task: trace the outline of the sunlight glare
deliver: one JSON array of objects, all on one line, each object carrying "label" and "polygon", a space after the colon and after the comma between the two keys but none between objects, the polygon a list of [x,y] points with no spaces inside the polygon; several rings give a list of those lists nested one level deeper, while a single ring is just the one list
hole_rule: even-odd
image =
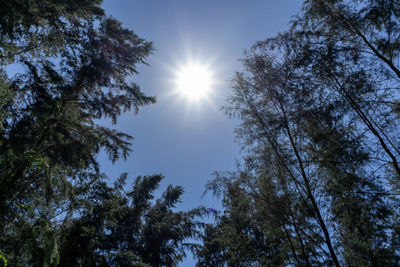
[{"label": "sunlight glare", "polygon": [[186,97],[191,100],[198,100],[207,97],[210,92],[212,84],[212,77],[211,73],[207,67],[202,65],[198,64],[191,63],[181,67],[177,72],[176,83],[176,90],[182,95]]}]

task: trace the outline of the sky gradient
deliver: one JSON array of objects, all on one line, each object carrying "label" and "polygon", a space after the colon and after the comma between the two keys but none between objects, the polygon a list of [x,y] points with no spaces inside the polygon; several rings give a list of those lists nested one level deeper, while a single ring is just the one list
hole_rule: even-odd
[{"label": "sky gradient", "polygon": [[[263,40],[288,28],[288,24],[292,16],[299,12],[302,0],[290,0],[213,1],[177,0],[123,0],[117,1],[105,0],[103,6],[107,14],[111,15],[122,22],[124,26],[132,30],[141,37],[154,43],[155,50],[148,60],[149,66],[139,66],[140,74],[133,78],[147,95],[156,95],[158,104],[142,107],[136,116],[131,111],[121,116],[115,128],[131,135],[135,138],[133,145],[133,151],[127,160],[111,164],[104,156],[100,156],[101,169],[111,177],[117,177],[123,172],[128,172],[131,182],[136,176],[162,173],[165,177],[159,192],[163,191],[168,184],[183,186],[185,192],[178,208],[185,210],[202,205],[219,209],[219,201],[208,196],[200,199],[207,181],[213,178],[212,173],[216,171],[226,171],[235,170],[236,160],[240,158],[239,145],[235,143],[233,131],[239,122],[227,117],[221,109],[230,93],[229,82],[235,71],[240,71],[242,67],[239,59],[243,57],[243,51],[250,48],[256,41]],[[171,93],[174,88],[174,72],[191,58],[203,64],[207,64],[211,70],[215,83],[208,100],[194,103]],[[179,266],[193,266],[193,261],[188,259]],[[111,123],[104,121],[107,126]]]}]

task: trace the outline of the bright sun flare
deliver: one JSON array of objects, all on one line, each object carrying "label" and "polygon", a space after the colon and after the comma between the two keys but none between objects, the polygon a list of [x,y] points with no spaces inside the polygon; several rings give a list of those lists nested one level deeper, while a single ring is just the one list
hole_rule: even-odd
[{"label": "bright sun flare", "polygon": [[192,100],[198,100],[207,97],[211,89],[212,83],[212,77],[210,72],[207,67],[197,64],[189,64],[182,67],[177,72],[177,81],[176,79],[177,87],[177,91],[184,96]]}]

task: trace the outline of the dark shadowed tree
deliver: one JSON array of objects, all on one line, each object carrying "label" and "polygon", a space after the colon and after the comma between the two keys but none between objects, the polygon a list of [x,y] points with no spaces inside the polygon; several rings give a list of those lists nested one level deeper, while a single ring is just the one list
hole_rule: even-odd
[{"label": "dark shadowed tree", "polygon": [[[0,165],[2,170],[0,200],[2,209],[44,177],[52,173],[46,166],[59,166],[73,179],[80,171],[97,170],[95,155],[104,148],[112,161],[128,155],[131,136],[98,125],[96,119],[111,118],[115,124],[119,114],[123,111],[153,102],[154,98],[144,96],[136,84],[128,81],[128,76],[136,73],[136,64],[142,63],[152,48],[151,44],[138,37],[131,31],[122,27],[115,19],[104,16],[98,1],[70,1],[60,4],[49,1],[43,1],[39,4],[33,1],[13,2],[5,2],[0,27],[5,57],[10,59],[3,64],[3,69],[7,67],[7,63],[19,63],[24,72],[11,78],[3,76],[5,85],[11,92],[11,98],[1,109],[6,111],[1,134],[1,154]],[[50,43],[53,34],[62,44]],[[33,45],[29,44],[36,36],[38,38]],[[17,50],[11,57],[10,50]]]},{"label": "dark shadowed tree", "polygon": [[[119,21],[105,15],[101,5],[102,1],[36,1],[26,0],[22,1],[0,1],[0,170],[0,254],[8,258],[8,266],[54,266],[60,262],[58,229],[61,221],[66,223],[77,215],[81,209],[88,189],[102,178],[96,156],[104,150],[112,161],[128,157],[132,136],[98,124],[100,119],[111,119],[114,124],[122,112],[133,109],[137,111],[140,106],[155,102],[155,98],[145,96],[133,80],[133,75],[137,74],[137,65],[143,63],[152,50],[152,44],[140,38],[132,31],[123,27]],[[18,68],[18,73],[11,74],[8,67],[12,64]]]},{"label": "dark shadowed tree", "polygon": [[360,121],[359,129],[368,131],[370,135],[371,149],[375,149],[377,167],[383,166],[394,175],[393,180],[398,180],[400,176],[398,133],[398,117],[399,103],[398,86],[400,79],[400,73],[398,64],[400,44],[398,37],[400,26],[399,16],[400,12],[398,1],[381,0],[375,1],[364,0],[356,1],[341,1],[305,1],[303,14],[295,21],[289,34],[283,35],[279,42],[289,43],[293,50],[297,51],[300,67],[309,73],[313,73],[318,82],[330,88],[331,92],[346,100],[353,110],[353,119]]},{"label": "dark shadowed tree", "polygon": [[163,176],[157,175],[137,178],[131,190],[124,191],[126,175],[123,175],[112,187],[108,187],[105,182],[96,182],[83,200],[86,204],[79,211],[79,215],[61,226],[60,262],[59,266],[176,266],[183,259],[186,250],[193,246],[189,243],[185,243],[188,239],[194,237],[200,224],[195,219],[203,213],[203,209],[195,209],[188,212],[178,212],[172,211],[184,190],[180,187],[169,186],[160,198],[154,201],[154,191],[158,186]]},{"label": "dark shadowed tree", "polygon": [[[216,217],[215,224],[208,226],[203,236],[204,246],[198,253],[199,265],[214,263],[218,266],[268,266],[395,266],[399,265],[398,183],[399,179],[398,158],[398,93],[397,56],[399,27],[396,1],[306,1],[302,13],[294,20],[290,31],[256,44],[243,60],[246,72],[237,74],[233,80],[233,92],[227,112],[239,116],[243,123],[235,132],[245,151],[245,167],[233,175],[219,177],[210,184],[209,189],[223,192],[224,214]],[[232,257],[231,251],[237,251],[236,255],[247,255],[251,258]],[[241,236],[240,242],[235,242]]]}]

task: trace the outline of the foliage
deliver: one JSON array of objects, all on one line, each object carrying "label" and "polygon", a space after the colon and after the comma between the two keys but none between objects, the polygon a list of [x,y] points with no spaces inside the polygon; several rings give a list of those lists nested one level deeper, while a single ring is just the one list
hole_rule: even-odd
[{"label": "foliage", "polygon": [[302,12],[292,21],[291,30],[255,44],[242,61],[246,71],[236,74],[232,82],[233,92],[226,110],[228,114],[239,117],[243,123],[235,131],[245,153],[244,164],[236,173],[218,176],[209,184],[208,189],[223,196],[224,213],[216,217],[214,224],[208,225],[202,238],[204,245],[197,252],[198,266],[397,266],[399,262],[398,185],[400,174],[399,164],[398,113],[398,85],[399,7],[394,1],[381,0],[377,1],[310,1],[304,3]]},{"label": "foliage", "polygon": [[[144,266],[176,265],[185,255],[185,250],[189,245],[182,242],[193,235],[197,225],[193,219],[202,211],[176,212],[172,210],[183,191],[181,187],[169,187],[162,197],[152,204],[152,193],[158,186],[161,176],[138,178],[132,190],[126,194],[123,190],[125,177],[120,179],[114,188],[107,187],[95,156],[104,150],[112,161],[128,157],[132,136],[98,124],[100,119],[110,119],[114,124],[122,112],[155,102],[155,98],[144,95],[132,80],[137,71],[137,65],[143,63],[152,50],[152,43],[140,38],[114,18],[105,15],[99,0],[79,1],[25,1],[1,1],[0,6],[0,102],[0,215],[0,246],[3,262],[7,258],[9,266],[75,266],[79,265]],[[12,63],[21,73],[11,74],[9,67]]]},{"label": "foliage", "polygon": [[103,182],[94,183],[83,201],[85,202],[85,207],[79,210],[79,216],[70,220],[61,227],[60,266],[175,266],[185,255],[185,249],[190,248],[190,244],[185,243],[186,238],[194,237],[198,223],[194,219],[202,214],[202,209],[197,209],[187,212],[176,212],[172,210],[183,192],[182,188],[169,186],[162,196],[152,204],[153,192],[158,186],[163,176],[157,175],[137,178],[132,189],[126,192],[123,190],[127,176],[123,174],[113,187],[109,187]]},{"label": "foliage", "polygon": [[[0,20],[0,28],[3,47],[4,68],[10,63],[18,64],[26,70],[23,74],[17,74],[12,78],[2,75],[3,84],[2,95],[11,90],[11,98],[1,106],[6,117],[2,120],[1,143],[1,154],[0,165],[2,170],[0,200],[2,209],[6,207],[8,202],[20,197],[28,186],[34,187],[36,182],[44,176],[52,175],[48,167],[63,169],[69,177],[74,178],[81,172],[90,169],[97,171],[95,156],[101,149],[105,149],[113,161],[128,154],[130,136],[99,125],[96,120],[103,118],[111,118],[114,123],[121,112],[153,102],[154,98],[143,95],[136,84],[126,80],[129,75],[137,73],[136,64],[144,62],[144,58],[152,51],[152,45],[121,26],[117,20],[104,16],[98,1],[67,1],[61,4],[50,1],[42,1],[39,7],[35,1],[3,2],[6,8]],[[53,38],[62,43],[52,43]]]},{"label": "foliage", "polygon": [[[137,112],[140,106],[156,102],[155,98],[144,95],[137,84],[132,81],[133,75],[137,73],[137,64],[143,63],[152,50],[152,44],[140,38],[114,18],[105,15],[98,0],[80,1],[24,1],[1,1],[0,30],[0,158],[0,243],[1,259],[7,266],[176,266],[185,256],[186,251],[194,246],[185,240],[194,237],[200,224],[196,219],[204,213],[201,208],[185,212],[173,211],[184,190],[180,187],[169,186],[160,198],[153,200],[155,191],[163,177],[159,175],[138,177],[130,190],[126,191],[127,174],[123,174],[111,188],[106,182],[106,176],[100,173],[96,157],[102,151],[108,154],[111,161],[126,158],[131,150],[131,136],[100,124],[100,119],[109,119],[115,124],[120,114],[131,109]],[[22,72],[10,77],[9,64],[15,64]]]}]

